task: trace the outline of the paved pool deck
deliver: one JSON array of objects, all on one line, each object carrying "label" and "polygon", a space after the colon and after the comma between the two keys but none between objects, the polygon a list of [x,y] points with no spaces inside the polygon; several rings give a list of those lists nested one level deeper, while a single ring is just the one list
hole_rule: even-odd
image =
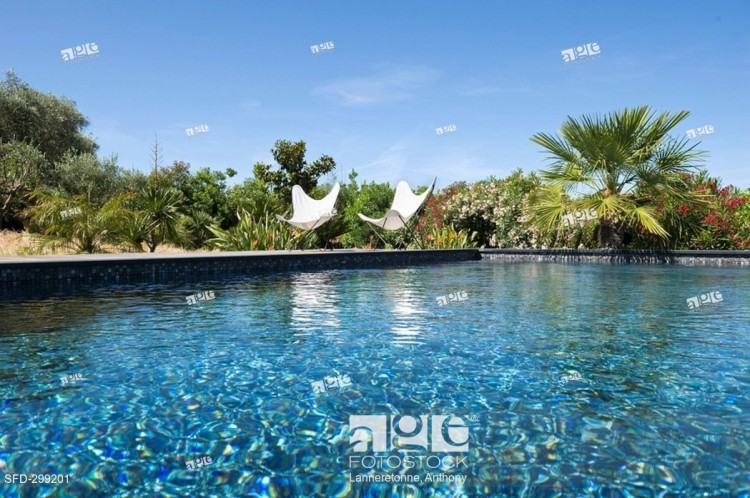
[{"label": "paved pool deck", "polygon": [[109,261],[150,260],[173,259],[179,260],[195,258],[229,258],[255,256],[261,256],[316,255],[326,253],[344,254],[349,253],[393,252],[385,250],[338,249],[336,250],[328,250],[258,251],[234,251],[216,252],[206,251],[167,253],[135,253],[98,254],[54,255],[24,256],[0,256],[0,263],[74,263],[85,261]]}]

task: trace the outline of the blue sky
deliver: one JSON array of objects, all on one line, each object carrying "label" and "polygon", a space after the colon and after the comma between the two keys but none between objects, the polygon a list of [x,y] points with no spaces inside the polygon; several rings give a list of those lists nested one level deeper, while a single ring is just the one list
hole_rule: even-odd
[{"label": "blue sky", "polygon": [[[691,110],[691,115],[677,133],[712,124],[714,134],[700,136],[710,172],[736,185],[750,188],[750,97],[747,86],[750,81],[750,2],[746,0],[592,2],[389,1],[355,2],[320,0],[278,1],[18,1],[3,2],[0,69],[12,69],[35,88],[72,98],[91,123],[88,131],[99,142],[101,155],[118,154],[121,166],[146,170],[155,132],[159,135],[165,164],[180,158],[197,167],[236,168],[240,179],[250,176],[255,161],[271,161],[270,149],[277,138],[306,140],[309,158],[332,154],[344,176],[355,168],[361,179],[424,184],[437,175],[439,187],[454,181],[505,175],[513,169],[536,170],[545,166],[544,155],[528,138],[537,131],[555,132],[567,115],[608,112],[622,107],[648,104],[660,111]],[[560,50],[592,42],[599,43],[601,55],[564,63]],[[98,43],[100,55],[64,62],[59,50],[90,42]],[[210,131],[187,137],[184,128],[207,124]],[[335,48],[312,54],[310,45],[332,41]],[[456,131],[438,135],[434,129],[455,124]]]}]

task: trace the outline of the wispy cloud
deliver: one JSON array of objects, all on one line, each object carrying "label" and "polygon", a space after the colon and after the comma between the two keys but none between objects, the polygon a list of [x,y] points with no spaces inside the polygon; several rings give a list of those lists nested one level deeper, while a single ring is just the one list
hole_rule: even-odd
[{"label": "wispy cloud", "polygon": [[384,150],[373,160],[355,169],[364,172],[366,177],[380,180],[393,181],[394,175],[398,176],[406,169],[408,157],[408,148],[406,140],[401,139],[389,146]]},{"label": "wispy cloud", "polygon": [[460,90],[460,94],[464,96],[486,96],[495,94],[522,93],[533,93],[531,85],[527,83],[522,84],[505,81],[501,82],[487,82],[474,79],[470,79],[463,84]]},{"label": "wispy cloud", "polygon": [[[398,180],[407,180],[412,187],[429,184],[433,177],[438,177],[438,184],[441,188],[458,179],[473,181],[498,173],[497,165],[489,164],[485,157],[472,147],[455,146],[431,151],[408,138],[396,141],[377,154],[372,161],[354,168],[360,175],[360,181],[377,181],[388,182],[394,186]],[[512,168],[505,168],[500,170],[510,172]],[[456,172],[460,170],[461,174],[457,176]]]},{"label": "wispy cloud", "polygon": [[413,96],[416,90],[437,79],[438,71],[434,69],[422,66],[410,67],[398,67],[388,66],[377,70],[368,76],[343,79],[336,80],[318,87],[314,90],[315,94],[323,96],[339,102],[345,105],[364,105],[405,100]]}]

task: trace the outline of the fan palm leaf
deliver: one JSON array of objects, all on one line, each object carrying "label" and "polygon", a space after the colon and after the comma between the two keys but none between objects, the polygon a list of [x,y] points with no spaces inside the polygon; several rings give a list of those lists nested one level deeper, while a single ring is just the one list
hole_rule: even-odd
[{"label": "fan palm leaf", "polygon": [[[548,153],[551,164],[542,174],[550,189],[540,193],[534,202],[532,219],[541,229],[550,230],[563,219],[565,213],[577,207],[597,210],[600,226],[600,244],[606,246],[619,246],[622,231],[640,229],[666,239],[668,235],[656,216],[655,205],[666,199],[690,199],[691,195],[682,175],[694,171],[704,155],[685,140],[672,139],[669,133],[690,115],[687,111],[655,114],[647,105],[615,112],[604,116],[568,117],[561,127],[559,137],[544,133],[536,134],[530,139]],[[602,226],[607,228],[606,234],[615,234],[617,239],[602,240]],[[573,196],[574,200],[564,197],[562,193]]]}]

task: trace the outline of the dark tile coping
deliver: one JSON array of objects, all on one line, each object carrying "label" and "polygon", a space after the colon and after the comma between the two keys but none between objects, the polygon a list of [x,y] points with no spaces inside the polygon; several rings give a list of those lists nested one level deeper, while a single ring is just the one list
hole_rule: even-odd
[{"label": "dark tile coping", "polygon": [[482,259],[514,261],[584,262],[589,263],[611,263],[670,264],[696,266],[750,266],[750,251],[732,250],[677,250],[669,251],[647,250],[578,249],[521,249],[505,248],[503,249],[479,249]]},{"label": "dark tile coping", "polygon": [[207,280],[219,280],[250,275],[282,272],[400,267],[479,260],[495,260],[513,262],[540,262],[638,264],[671,264],[701,266],[750,266],[750,251],[689,250],[673,251],[587,250],[559,249],[464,249],[442,250],[365,250],[353,249],[329,251],[269,251],[149,254],[145,253],[53,256],[0,257],[0,297],[20,297],[25,295],[60,294],[83,288],[101,288],[112,285],[169,284]]},{"label": "dark tile coping", "polygon": [[273,272],[323,270],[333,269],[394,267],[476,260],[480,259],[477,249],[457,249],[453,250],[397,250],[270,251],[189,253],[169,254],[146,254],[140,253],[55,256],[0,257],[0,290],[8,290],[18,286],[38,286],[61,284],[72,287],[80,283],[98,284],[119,283],[167,283],[199,279]]}]

